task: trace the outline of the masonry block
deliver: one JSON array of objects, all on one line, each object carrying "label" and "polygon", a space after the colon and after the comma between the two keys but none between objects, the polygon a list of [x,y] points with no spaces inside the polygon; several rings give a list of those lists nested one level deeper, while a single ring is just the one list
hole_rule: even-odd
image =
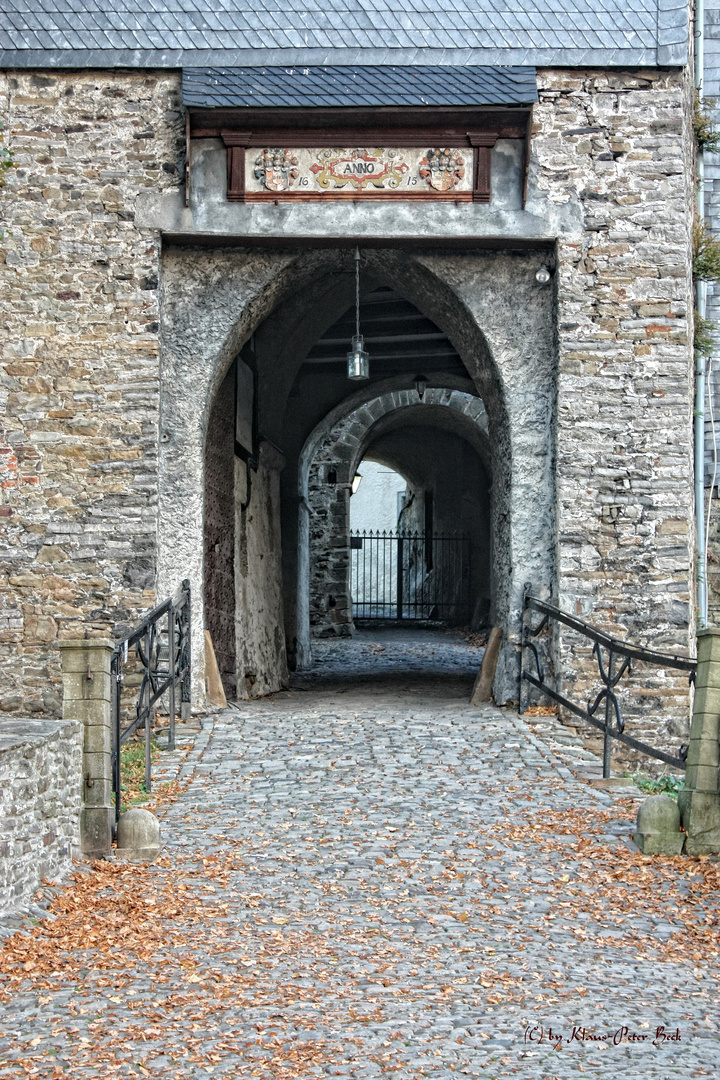
[{"label": "masonry block", "polygon": [[63,700],[63,719],[80,721],[83,726],[82,784],[83,806],[80,823],[81,847],[85,854],[95,857],[110,854],[114,810],[112,806],[110,676],[110,661],[114,646],[108,639],[80,639],[59,641],[63,674],[63,688],[68,690]]},{"label": "masonry block", "polygon": [[[718,767],[720,756],[718,744],[718,726],[720,719],[720,704],[717,696],[720,692],[720,629],[710,628],[698,632],[698,664],[696,680],[697,689],[687,754],[685,788],[679,795],[678,802],[686,835],[685,852],[694,855],[720,852],[720,790],[718,782]],[[712,708],[715,703],[719,704],[718,711]]]},{"label": "masonry block", "polygon": [[112,735],[109,724],[86,724],[84,727],[84,733],[83,748],[87,754],[95,754],[99,753],[110,754],[112,747]]},{"label": "masonry block", "polygon": [[[717,720],[720,715],[720,679],[717,685],[696,685],[696,689],[694,701],[694,713],[709,713],[708,724],[713,716]],[[706,724],[703,729],[706,730]]]},{"label": "masonry block", "polygon": [[686,855],[697,855],[714,854],[720,851],[720,802],[716,793],[685,789],[679,793],[678,804],[687,833],[684,850]]},{"label": "masonry block", "polygon": [[81,815],[81,846],[83,854],[92,858],[103,858],[109,854],[112,842],[112,832],[114,820],[114,810],[108,806],[95,807],[89,806],[84,806]]}]

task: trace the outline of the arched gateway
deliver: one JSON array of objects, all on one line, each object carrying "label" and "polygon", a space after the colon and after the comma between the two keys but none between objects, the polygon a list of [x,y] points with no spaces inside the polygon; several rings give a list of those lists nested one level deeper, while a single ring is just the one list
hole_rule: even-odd
[{"label": "arched gateway", "polygon": [[[189,570],[199,601],[193,610],[198,632],[206,623],[216,636],[223,674],[231,691],[244,695],[268,692],[284,683],[287,656],[293,667],[308,663],[308,614],[300,538],[308,510],[297,480],[304,447],[316,428],[371,393],[376,397],[388,387],[380,360],[367,386],[355,392],[342,367],[322,370],[311,350],[352,306],[355,282],[353,250],[201,252],[178,248],[165,254],[160,481],[160,580],[165,590]],[[447,347],[442,357],[425,354],[431,390],[463,392],[481,401],[487,417],[486,449],[492,488],[494,560],[493,614],[506,631],[505,654],[497,675],[500,698],[517,694],[516,646],[523,581],[532,579],[548,587],[553,581],[553,520],[552,439],[555,385],[552,291],[536,280],[538,253],[398,251],[368,245],[362,256],[363,295],[387,289],[433,325]],[[237,400],[239,392],[252,393],[249,446],[239,446],[237,426],[249,403]],[[391,381],[398,387],[412,388],[418,358],[415,352]]]}]

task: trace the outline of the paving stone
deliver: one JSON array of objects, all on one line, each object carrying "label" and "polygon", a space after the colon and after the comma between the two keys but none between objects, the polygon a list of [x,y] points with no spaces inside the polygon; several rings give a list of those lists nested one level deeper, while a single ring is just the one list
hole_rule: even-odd
[{"label": "paving stone", "polygon": [[[362,640],[317,645],[317,666],[289,691],[204,718],[205,747],[164,757],[157,775],[193,777],[162,819],[167,858],[149,869],[155,880],[195,894],[208,904],[181,949],[167,941],[141,963],[120,956],[111,989],[99,987],[90,954],[68,985],[49,994],[21,993],[0,1005],[0,1078],[23,1076],[28,1053],[43,1078],[61,1061],[69,1078],[99,1075],[92,1048],[111,1040],[118,1050],[115,1074],[184,1077],[380,1077],[447,1079],[454,1075],[531,1080],[636,1077],[646,1080],[717,1074],[720,1066],[715,986],[720,970],[716,957],[666,961],[634,943],[640,935],[660,944],[686,930],[669,910],[661,916],[633,904],[631,874],[618,881],[618,902],[610,911],[582,910],[582,897],[593,900],[594,886],[583,867],[582,834],[567,815],[585,809],[589,820],[615,806],[620,795],[596,790],[563,765],[558,742],[538,738],[516,713],[467,703],[478,651],[451,634],[441,642],[403,641],[377,659]],[[573,1030],[612,1035],[624,1026],[638,1034],[680,1030],[681,1042],[598,1044],[571,1038]],[[615,819],[601,830],[607,850],[623,851],[634,822],[634,804],[625,791]],[[718,918],[718,908],[692,905],[687,918]],[[549,1028],[565,1037],[560,1051],[548,1039]],[[561,916],[567,904],[575,904],[572,922]],[[210,871],[219,864],[229,866],[225,878]],[[173,1002],[195,993],[195,1006]],[[187,983],[189,970],[207,982]],[[646,865],[634,851],[631,865]]]}]

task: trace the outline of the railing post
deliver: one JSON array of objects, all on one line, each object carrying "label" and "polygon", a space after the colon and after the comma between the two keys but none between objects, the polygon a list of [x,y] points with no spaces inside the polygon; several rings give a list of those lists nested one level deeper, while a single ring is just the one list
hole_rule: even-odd
[{"label": "railing post", "polygon": [[518,710],[521,716],[529,706],[529,694],[523,677],[524,649],[527,643],[527,634],[528,598],[532,593],[532,583],[525,582],[523,588],[519,657],[520,661],[519,697]]},{"label": "railing post", "polygon": [[144,727],[144,784],[146,793],[151,791],[151,769],[152,765],[151,750],[152,724],[154,709],[150,704],[154,689],[152,661],[153,657],[153,640],[157,632],[156,625],[151,625],[146,628],[144,643],[145,670],[144,675],[147,697],[147,710]]},{"label": "railing post", "polygon": [[169,694],[169,717],[168,750],[175,750],[176,704],[176,671],[177,667],[176,650],[176,610],[172,604],[168,613],[168,674],[170,679]]},{"label": "railing post", "polygon": [[186,656],[185,665],[181,686],[181,721],[188,721],[191,716],[191,690],[192,682],[191,675],[192,659],[191,636],[191,592],[189,579],[183,579],[182,588],[185,599],[180,616],[182,630],[181,635]]},{"label": "railing post", "polygon": [[720,793],[718,783],[720,719],[720,629],[709,628],[697,631],[698,655],[693,713],[686,764],[685,788],[679,793],[678,802],[686,835],[685,852],[690,855],[720,853]]},{"label": "railing post", "polygon": [[610,690],[612,683],[614,671],[614,653],[610,648],[608,658],[608,665],[606,682],[605,711],[605,723],[603,737],[603,778],[608,780],[611,776],[611,754],[612,742],[611,727],[613,715],[612,704]]},{"label": "railing post", "polygon": [[404,598],[403,593],[403,573],[404,547],[402,535],[398,535],[397,540],[397,619],[402,621],[403,617]]},{"label": "railing post", "polygon": [[114,814],[112,803],[111,728],[111,660],[114,644],[106,639],[60,640],[63,686],[63,718],[80,721],[83,725],[83,806],[81,814],[81,849],[84,854],[96,858],[106,856],[111,849]]},{"label": "railing post", "polygon": [[120,742],[121,730],[120,714],[121,705],[124,652],[116,646],[111,658],[111,732],[113,789],[115,794],[114,807],[115,826],[119,819],[121,811],[122,793],[121,748]]}]

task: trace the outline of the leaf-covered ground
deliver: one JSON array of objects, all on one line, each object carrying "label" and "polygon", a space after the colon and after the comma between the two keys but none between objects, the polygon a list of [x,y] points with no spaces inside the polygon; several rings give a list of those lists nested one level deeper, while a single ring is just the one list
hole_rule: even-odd
[{"label": "leaf-covered ground", "polygon": [[400,668],[359,643],[353,649],[357,679],[337,675],[342,656],[326,650],[326,678],[308,678],[295,691],[220,714],[190,783],[180,783],[159,802],[167,847],[152,866],[106,863],[80,869],[51,903],[51,917],[7,940],[0,954],[0,1077],[259,1077],[270,1080],[334,1076],[574,1078],[581,1076],[651,1080],[720,1074],[718,1035],[718,864],[714,859],[645,858],[627,842],[636,807],[558,772],[556,761],[516,715],[489,707],[475,710],[464,703],[473,662],[469,646],[406,646]]}]

